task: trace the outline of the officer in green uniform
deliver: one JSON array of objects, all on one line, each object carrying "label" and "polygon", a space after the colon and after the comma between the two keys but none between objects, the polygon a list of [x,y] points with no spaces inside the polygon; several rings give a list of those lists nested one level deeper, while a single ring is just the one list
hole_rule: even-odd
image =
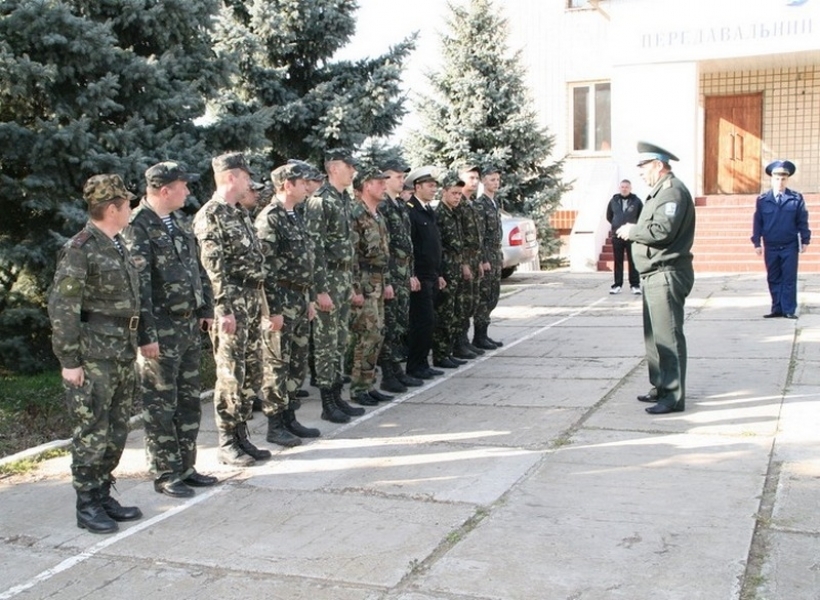
[{"label": "officer in green uniform", "polygon": [[128,421],[137,384],[135,364],[138,340],[140,297],[138,270],[119,232],[127,226],[131,214],[130,203],[135,197],[125,186],[119,175],[105,174],[91,177],[85,184],[83,191],[90,218],[84,229],[68,241],[61,249],[48,303],[48,312],[52,327],[52,347],[61,365],[68,409],[73,422],[72,465],[73,485],[77,493],[76,510],[77,526],[93,533],[110,533],[118,530],[117,522],[138,519],[143,515],[137,507],[122,507],[110,494],[114,479],[113,472],[120,460],[128,433]]},{"label": "officer in green uniform", "polygon": [[644,335],[651,388],[648,393],[637,397],[641,401],[656,403],[645,410],[652,415],[683,411],[685,407],[685,385],[687,361],[687,348],[683,329],[685,300],[693,287],[694,279],[692,247],[695,229],[695,208],[690,191],[673,175],[669,162],[678,158],[670,152],[648,142],[638,142],[640,175],[652,189],[644,204],[644,208],[636,224],[626,223],[615,232],[619,238],[633,242],[633,256],[637,270],[640,274],[643,294],[643,317]]}]

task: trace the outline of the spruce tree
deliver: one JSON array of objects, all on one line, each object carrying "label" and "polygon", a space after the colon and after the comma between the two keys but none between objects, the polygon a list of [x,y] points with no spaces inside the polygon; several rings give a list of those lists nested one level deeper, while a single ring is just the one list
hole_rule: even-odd
[{"label": "spruce tree", "polygon": [[196,124],[204,114],[206,99],[227,82],[227,69],[211,49],[210,26],[220,4],[217,0],[177,0],[171,2],[76,0],[8,0],[0,4],[0,205],[3,217],[0,227],[0,367],[16,371],[34,371],[52,360],[48,339],[49,328],[44,309],[46,291],[53,273],[57,248],[87,219],[81,190],[85,180],[94,173],[119,173],[133,192],[142,192],[144,169],[163,159],[181,160],[191,169],[202,172],[209,167],[210,150],[205,145],[207,129]]},{"label": "spruce tree", "polygon": [[[333,61],[334,53],[349,42],[355,31],[355,11],[358,7],[354,0],[232,0],[226,2],[215,32],[216,50],[222,56],[229,57],[238,70],[230,87],[213,105],[214,113],[240,119],[247,115],[263,113],[270,119],[266,132],[268,147],[260,158],[269,168],[292,158],[308,159],[320,165],[325,150],[336,146],[357,147],[369,136],[387,136],[397,127],[405,113],[401,82],[403,62],[415,46],[414,36],[399,42],[382,56],[356,61]],[[237,146],[241,141],[231,131],[222,126],[219,138]]]},{"label": "spruce tree", "polygon": [[428,76],[433,94],[419,98],[416,106],[421,122],[421,130],[408,138],[413,164],[435,164],[454,169],[464,162],[494,165],[502,169],[502,187],[497,194],[504,208],[511,212],[520,212],[532,217],[538,227],[543,259],[551,256],[557,249],[559,242],[549,224],[549,218],[567,187],[561,182],[562,160],[550,161],[555,139],[539,124],[524,82],[524,74],[519,51],[510,52],[508,41],[509,33],[507,21],[501,16],[501,4],[490,0],[469,0],[464,4],[448,3],[447,31],[441,35],[442,69]]}]

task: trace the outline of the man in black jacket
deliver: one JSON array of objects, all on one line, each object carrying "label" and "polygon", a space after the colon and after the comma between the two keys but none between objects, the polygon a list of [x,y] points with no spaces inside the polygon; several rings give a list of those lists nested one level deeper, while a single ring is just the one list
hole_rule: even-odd
[{"label": "man in black jacket", "polygon": [[624,254],[626,254],[629,272],[628,277],[631,290],[633,294],[641,294],[639,275],[633,261],[631,241],[618,238],[615,232],[626,223],[636,223],[643,207],[641,200],[632,192],[631,182],[625,179],[620,182],[618,194],[613,195],[608,204],[606,216],[607,220],[611,225],[611,241],[613,249],[614,263],[614,283],[610,289],[610,294],[618,294],[623,286],[624,274]]},{"label": "man in black jacket", "polygon": [[438,290],[444,288],[447,284],[441,274],[441,240],[434,213],[429,204],[434,198],[438,187],[436,167],[426,166],[414,170],[408,174],[405,183],[413,186],[414,194],[407,203],[409,210],[414,256],[414,275],[420,283],[420,289],[411,293],[409,317],[407,375],[422,379],[430,379],[444,372],[429,367],[428,356],[431,350],[435,319],[435,301]]}]

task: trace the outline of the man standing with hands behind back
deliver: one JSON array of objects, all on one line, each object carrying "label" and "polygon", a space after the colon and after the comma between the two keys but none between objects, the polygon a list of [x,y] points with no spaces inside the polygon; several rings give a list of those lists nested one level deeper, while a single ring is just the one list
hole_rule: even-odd
[{"label": "man standing with hands behind back", "polygon": [[765,248],[764,256],[767,273],[767,281],[772,301],[771,310],[764,318],[784,317],[790,319],[796,319],[798,254],[804,252],[810,241],[811,232],[808,227],[808,214],[802,194],[786,188],[789,177],[794,174],[796,167],[792,162],[779,160],[771,163],[766,167],[766,172],[771,178],[771,190],[757,198],[753,224],[753,233],[751,240],[758,255],[764,254],[761,248],[761,238]]},{"label": "man standing with hands behind back", "polygon": [[639,275],[634,263],[631,242],[618,238],[616,232],[620,226],[626,223],[636,223],[643,207],[641,200],[632,192],[631,182],[625,179],[620,182],[618,194],[613,195],[608,205],[606,215],[607,221],[611,224],[614,265],[614,282],[610,289],[610,294],[619,294],[623,285],[624,257],[625,253],[628,261],[628,278],[632,294],[641,294]]},{"label": "man standing with hands behind back", "polygon": [[695,229],[695,208],[690,192],[673,174],[669,162],[678,158],[670,152],[648,142],[638,142],[640,175],[651,189],[638,222],[624,224],[616,232],[619,238],[633,242],[633,256],[643,284],[643,327],[651,389],[647,394],[639,396],[637,400],[656,403],[645,410],[652,415],[683,411],[685,407],[685,386],[687,359],[686,341],[683,330],[685,300],[693,287],[694,279],[692,247]]}]

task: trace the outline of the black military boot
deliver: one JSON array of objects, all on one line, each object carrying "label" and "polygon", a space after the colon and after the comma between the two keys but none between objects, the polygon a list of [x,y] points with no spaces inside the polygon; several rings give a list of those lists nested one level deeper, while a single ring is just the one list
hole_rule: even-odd
[{"label": "black military boot", "polygon": [[383,361],[380,363],[381,371],[381,378],[380,389],[384,391],[395,393],[403,393],[407,391],[407,387],[398,379],[391,363],[387,361]]},{"label": "black military boot", "polygon": [[470,342],[466,331],[462,333],[462,334],[459,340],[464,346],[468,350],[473,353],[477,355],[483,355],[486,351],[476,346]]},{"label": "black military boot", "polygon": [[477,358],[478,354],[472,351],[468,345],[466,335],[462,338],[460,337],[455,343],[453,351],[453,356],[458,359],[470,360]]},{"label": "black military boot", "polygon": [[475,330],[474,334],[473,345],[481,349],[488,350],[492,350],[496,349],[495,344],[492,344],[487,337],[487,326],[475,326]]},{"label": "black military boot", "polygon": [[336,405],[334,393],[332,389],[326,388],[320,388],[320,394],[323,410],[321,414],[322,419],[335,423],[346,423],[350,421],[350,417],[339,409]]},{"label": "black military boot", "polygon": [[394,362],[392,365],[395,375],[399,382],[408,387],[418,387],[424,385],[424,381],[422,379],[416,378],[406,374],[402,368],[400,362]]},{"label": "black military boot", "polygon": [[77,490],[76,512],[77,526],[92,533],[112,533],[118,531],[119,527],[116,521],[111,518],[107,513],[101,503],[99,490],[83,491]]},{"label": "black military boot", "polygon": [[219,463],[233,466],[246,467],[255,464],[255,459],[243,450],[239,443],[238,435],[234,432],[226,432],[220,430],[218,434],[219,446],[217,453],[217,458]]},{"label": "black military boot", "polygon": [[365,408],[354,407],[342,398],[341,395],[344,383],[338,381],[337,384],[332,388],[334,401],[338,409],[349,417],[357,417],[365,414]]},{"label": "black military boot", "polygon": [[247,422],[244,422],[237,425],[236,429],[237,443],[242,450],[248,455],[255,460],[267,460],[272,456],[269,450],[256,447],[250,440],[249,435],[249,431]]},{"label": "black military boot", "polygon": [[138,507],[125,507],[120,505],[119,502],[110,495],[110,491],[114,484],[114,478],[104,483],[99,491],[100,503],[108,516],[115,521],[120,522],[140,519],[143,515],[141,511]]},{"label": "black military boot", "polygon": [[286,429],[282,412],[268,416],[268,426],[266,439],[268,442],[277,444],[286,447],[292,447],[301,445],[301,439]]},{"label": "black military boot", "polygon": [[318,437],[322,434],[319,429],[315,428],[306,427],[297,421],[296,416],[296,408],[289,405],[289,406],[283,413],[283,420],[285,428],[292,434],[301,438],[314,438]]}]

